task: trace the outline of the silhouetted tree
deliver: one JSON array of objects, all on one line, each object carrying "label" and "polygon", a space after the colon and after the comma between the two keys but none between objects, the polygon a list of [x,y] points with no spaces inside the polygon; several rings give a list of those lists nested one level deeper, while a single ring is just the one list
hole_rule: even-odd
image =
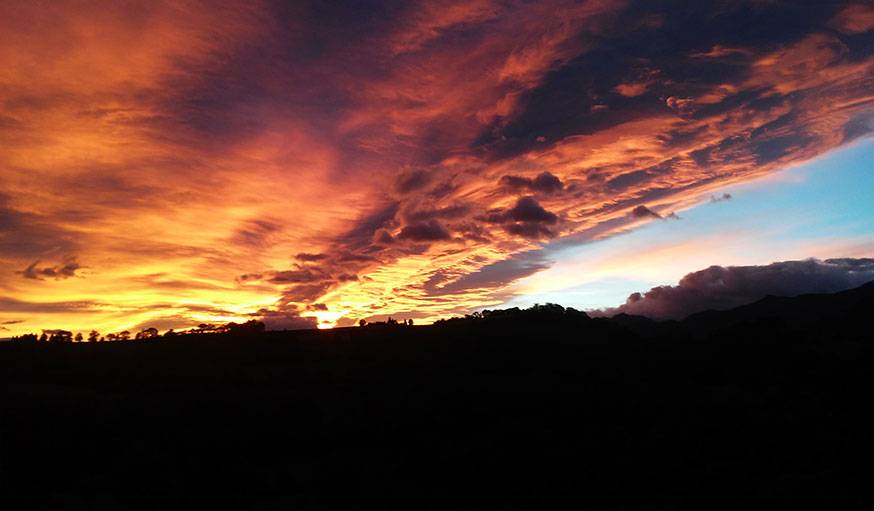
[{"label": "silhouetted tree", "polygon": [[177,336],[177,333],[172,328],[170,329],[164,333],[164,337],[173,337]]},{"label": "silhouetted tree", "polygon": [[250,320],[242,324],[238,324],[234,322],[229,323],[221,330],[234,335],[251,334],[258,334],[263,332],[266,328],[263,322],[255,320]]},{"label": "silhouetted tree", "polygon": [[361,319],[359,322],[359,326],[362,327],[363,327],[367,325],[367,321],[365,319]]},{"label": "silhouetted tree", "polygon": [[95,331],[97,330],[91,330],[88,336],[88,341],[91,342],[97,342],[99,337],[99,332]]},{"label": "silhouetted tree", "polygon": [[45,342],[48,341],[48,337],[44,330],[43,332],[38,339],[40,343],[41,342]]},{"label": "silhouetted tree", "polygon": [[53,343],[68,342],[72,342],[72,332],[64,330],[49,330],[43,332],[49,334],[48,341]]},{"label": "silhouetted tree", "polygon": [[151,327],[142,330],[136,334],[135,338],[139,340],[148,339],[154,338],[158,336],[158,329]]},{"label": "silhouetted tree", "polygon": [[130,339],[130,335],[131,335],[129,331],[126,330],[121,332],[118,335],[118,340],[126,341]]},{"label": "silhouetted tree", "polygon": [[77,333],[74,338],[75,342],[82,342],[83,340],[83,336],[81,332],[77,332]]}]

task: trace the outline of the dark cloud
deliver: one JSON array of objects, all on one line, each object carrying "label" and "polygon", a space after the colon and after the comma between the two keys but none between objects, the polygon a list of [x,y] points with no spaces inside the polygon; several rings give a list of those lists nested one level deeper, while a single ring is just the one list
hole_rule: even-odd
[{"label": "dark cloud", "polygon": [[284,302],[310,302],[319,299],[325,293],[335,285],[334,281],[322,281],[322,282],[298,284],[289,287],[283,290],[282,294]]},{"label": "dark cloud", "polygon": [[237,277],[236,281],[245,283],[246,282],[250,282],[262,280],[264,276],[260,273],[246,273],[248,274],[243,274]]},{"label": "dark cloud", "polygon": [[298,260],[306,262],[313,262],[322,260],[328,257],[324,254],[306,253],[301,252],[303,253],[299,253],[295,256]]},{"label": "dark cloud", "polygon": [[422,188],[429,184],[431,180],[430,174],[422,170],[415,170],[401,175],[397,180],[395,184],[395,189],[400,193],[405,194]]},{"label": "dark cloud", "polygon": [[[654,117],[672,110],[688,118],[701,118],[741,107],[751,97],[743,96],[717,107],[712,104],[700,106],[690,100],[721,84],[741,82],[762,55],[823,29],[823,24],[842,8],[842,2],[701,2],[679,9],[671,1],[634,2],[618,16],[605,22],[596,47],[583,52],[547,74],[541,84],[520,98],[521,109],[500,124],[487,127],[474,145],[496,158],[509,158],[537,149],[539,139],[560,140],[570,136],[593,134],[629,121]],[[635,83],[640,90],[631,95],[616,92]],[[688,133],[676,132],[678,144],[689,142]],[[649,71],[655,71],[654,78],[640,81]]]},{"label": "dark cloud", "polygon": [[756,163],[760,165],[768,164],[786,156],[793,152],[797,151],[815,140],[814,136],[803,133],[795,133],[787,135],[756,141],[751,145],[751,149],[756,159]]},{"label": "dark cloud", "polygon": [[812,259],[807,260],[778,262],[763,266],[743,266],[731,267],[713,266],[684,276],[676,286],[661,286],[653,288],[645,293],[634,293],[619,307],[595,312],[604,315],[612,315],[622,313],[647,316],[658,319],[679,319],[700,311],[728,309],[756,301],[768,295],[789,296],[812,293],[831,293],[853,288],[874,280],[874,259],[830,259],[823,261]]},{"label": "dark cloud", "polygon": [[264,323],[267,330],[289,330],[312,329],[317,328],[317,319],[314,317],[301,317],[296,308],[288,308],[284,310],[261,309],[251,316],[258,319]]},{"label": "dark cloud", "polygon": [[8,321],[4,321],[0,322],[0,331],[7,331],[11,330],[5,325],[13,325],[23,323],[23,320],[6,320]]},{"label": "dark cloud", "polygon": [[403,227],[398,236],[399,239],[418,241],[438,241],[450,239],[451,236],[449,232],[441,223],[433,219],[426,222],[416,223]]},{"label": "dark cloud", "polygon": [[460,204],[436,208],[412,209],[408,211],[404,211],[400,214],[404,220],[411,223],[426,221],[432,219],[455,219],[465,216],[470,210],[470,206]]},{"label": "dark cloud", "polygon": [[558,221],[558,216],[546,210],[531,196],[520,198],[514,206],[506,212],[506,218],[513,221],[519,222],[554,224]]},{"label": "dark cloud", "polygon": [[72,252],[77,251],[79,245],[74,234],[65,228],[57,225],[58,221],[64,221],[64,218],[55,218],[22,211],[14,207],[9,196],[0,191],[0,257],[17,258],[23,258],[42,257],[48,254],[60,252]]},{"label": "dark cloud", "polygon": [[374,236],[374,242],[378,244],[385,245],[393,244],[395,240],[391,233],[384,229],[380,229]]},{"label": "dark cloud", "polygon": [[549,261],[537,252],[526,252],[509,259],[490,264],[481,268],[477,271],[459,276],[454,276],[443,270],[435,272],[427,281],[424,288],[429,296],[436,296],[466,292],[479,289],[499,289],[518,279],[529,276],[539,271],[549,267]]},{"label": "dark cloud", "polygon": [[843,127],[844,141],[848,142],[874,134],[874,111],[867,111],[856,115],[847,122]]},{"label": "dark cloud", "polygon": [[632,210],[631,214],[636,218],[651,218],[662,219],[662,216],[647,207],[643,205],[639,205]]},{"label": "dark cloud", "polygon": [[556,234],[546,226],[558,223],[558,216],[546,210],[532,196],[520,197],[511,209],[492,211],[479,219],[485,222],[501,224],[505,231],[511,234],[531,239],[537,239],[543,237],[551,237]]},{"label": "dark cloud", "polygon": [[607,181],[607,185],[612,189],[623,189],[646,182],[652,179],[652,174],[645,170],[639,170],[620,175]]},{"label": "dark cloud", "polygon": [[339,238],[339,242],[348,247],[354,248],[369,245],[375,233],[381,229],[396,225],[395,220],[400,204],[396,202],[392,202],[370,213],[359,220],[353,228],[346,232]]},{"label": "dark cloud", "polygon": [[43,280],[46,278],[51,278],[57,280],[61,280],[77,276],[76,272],[83,267],[77,261],[75,256],[69,256],[63,259],[61,264],[53,266],[38,267],[40,261],[35,261],[25,269],[17,273],[28,279]]},{"label": "dark cloud", "polygon": [[710,201],[714,203],[717,202],[727,201],[732,199],[734,197],[729,193],[723,193],[722,195],[718,196],[711,196]]},{"label": "dark cloud", "polygon": [[501,178],[499,184],[516,191],[525,190],[532,192],[538,192],[546,194],[554,193],[562,190],[563,184],[559,178],[547,171],[544,171],[536,176],[534,179],[512,175],[506,175]]},{"label": "dark cloud", "polygon": [[231,240],[233,244],[249,247],[262,248],[270,245],[271,239],[282,230],[282,226],[277,222],[261,219],[257,219],[248,221],[234,233]]},{"label": "dark cloud", "polygon": [[631,211],[631,216],[634,218],[651,218],[664,220],[666,219],[675,220],[679,220],[680,218],[674,211],[664,216],[658,213],[643,205],[639,205]]},{"label": "dark cloud", "polygon": [[515,235],[530,239],[549,238],[555,236],[555,233],[547,227],[538,223],[513,223],[504,225],[504,230],[509,233]]},{"label": "dark cloud", "polygon": [[276,284],[307,283],[323,281],[331,278],[323,270],[307,268],[302,269],[288,270],[275,272],[267,281]]},{"label": "dark cloud", "polygon": [[32,302],[0,297],[0,309],[4,312],[47,313],[91,313],[99,311],[104,304],[94,301],[45,302]]}]

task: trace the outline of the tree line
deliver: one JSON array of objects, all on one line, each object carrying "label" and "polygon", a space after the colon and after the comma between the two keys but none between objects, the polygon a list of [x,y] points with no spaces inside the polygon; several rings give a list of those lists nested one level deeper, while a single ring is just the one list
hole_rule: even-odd
[{"label": "tree line", "polygon": [[148,340],[184,336],[218,334],[240,334],[259,333],[265,331],[265,326],[263,322],[255,320],[251,320],[244,323],[231,322],[223,325],[213,325],[204,323],[193,328],[177,331],[171,328],[162,334],[155,327],[147,327],[134,334],[128,330],[103,334],[96,330],[92,330],[85,336],[80,332],[75,334],[71,331],[60,329],[43,329],[41,335],[31,333],[13,337],[11,341],[24,342],[67,343],[78,342],[87,342],[91,343],[139,340]]}]

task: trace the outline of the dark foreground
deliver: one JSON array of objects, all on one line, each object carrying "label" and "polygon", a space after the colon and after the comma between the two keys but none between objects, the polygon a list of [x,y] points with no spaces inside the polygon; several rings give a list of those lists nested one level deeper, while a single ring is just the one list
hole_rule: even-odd
[{"label": "dark foreground", "polygon": [[248,509],[396,508],[401,509],[735,509],[743,505],[818,505],[828,509],[863,508],[872,501],[871,369],[873,361],[874,289],[871,285],[842,294],[766,300],[734,311],[697,315],[681,323],[653,323],[638,317],[598,320],[552,311],[485,320],[459,321],[432,327],[357,328],[325,332],[297,332],[89,344],[10,344],[0,345],[0,482],[5,508],[157,509],[168,504],[205,508],[220,505]]}]

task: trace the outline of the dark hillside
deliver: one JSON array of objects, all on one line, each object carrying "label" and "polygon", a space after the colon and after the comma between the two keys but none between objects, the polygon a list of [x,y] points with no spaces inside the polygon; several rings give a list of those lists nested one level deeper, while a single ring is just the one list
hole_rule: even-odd
[{"label": "dark hillside", "polygon": [[[685,334],[683,322],[641,337],[624,324],[558,308],[491,314],[424,327],[384,326],[318,331],[221,334],[111,343],[5,343],[0,346],[0,480],[9,508],[153,509],[166,506],[231,506],[244,509],[358,509],[370,504],[383,509],[730,509],[757,504],[776,506],[811,504],[832,508],[858,508],[870,500],[871,423],[867,412],[873,355],[871,285],[838,295],[765,300],[745,308],[693,317],[688,323],[712,325],[703,337]],[[809,320],[802,330],[786,326],[803,314]]]}]

